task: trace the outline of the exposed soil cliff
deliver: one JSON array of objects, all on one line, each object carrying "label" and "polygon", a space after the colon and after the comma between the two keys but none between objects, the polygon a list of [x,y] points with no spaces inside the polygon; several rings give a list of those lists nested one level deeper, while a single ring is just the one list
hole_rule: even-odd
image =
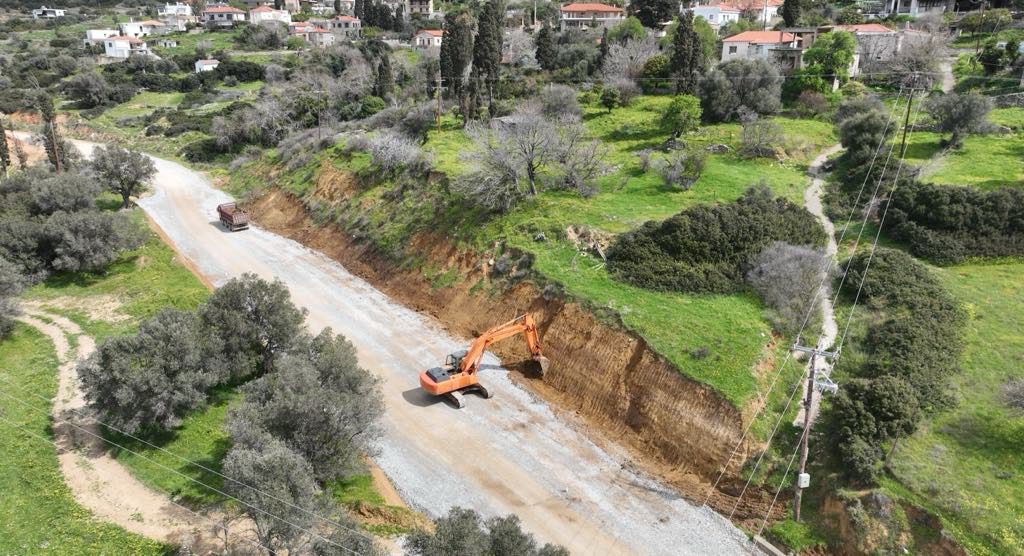
[{"label": "exposed soil cliff", "polygon": [[[684,377],[675,367],[651,350],[642,338],[615,325],[599,321],[592,312],[579,303],[546,294],[529,281],[512,282],[492,275],[489,256],[457,250],[446,238],[422,234],[415,236],[405,251],[416,254],[422,265],[404,265],[376,252],[370,244],[357,241],[334,225],[316,226],[301,201],[281,190],[273,190],[251,202],[249,209],[258,225],[321,251],[405,305],[431,315],[459,335],[470,337],[500,321],[527,310],[537,318],[552,366],[543,381],[520,374],[523,384],[562,410],[576,412],[593,429],[595,440],[610,439],[632,450],[641,468],[667,481],[699,503],[743,432],[742,413],[711,388]],[[741,520],[762,518],[770,498],[766,492],[748,492],[736,515]],[[712,497],[711,506],[727,513],[731,511],[740,485],[729,477]],[[494,352],[515,370],[526,349],[514,342],[495,345]],[[447,280],[441,288],[436,277],[429,279],[419,266],[443,269],[459,280]],[[333,183],[317,189],[330,190],[329,199],[341,195]],[[751,447],[745,446],[733,464],[733,472]]]}]

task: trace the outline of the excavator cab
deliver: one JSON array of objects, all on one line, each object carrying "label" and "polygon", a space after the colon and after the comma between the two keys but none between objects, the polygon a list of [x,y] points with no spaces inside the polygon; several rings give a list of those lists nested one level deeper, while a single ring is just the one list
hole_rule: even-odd
[{"label": "excavator cab", "polygon": [[445,366],[454,369],[456,369],[460,367],[463,359],[467,356],[468,350],[460,350],[450,354],[446,357]]}]

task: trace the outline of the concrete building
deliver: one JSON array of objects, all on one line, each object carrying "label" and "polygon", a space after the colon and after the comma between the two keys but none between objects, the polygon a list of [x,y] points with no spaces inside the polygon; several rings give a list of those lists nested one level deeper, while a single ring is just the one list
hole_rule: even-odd
[{"label": "concrete building", "polygon": [[[687,9],[693,13],[695,17],[703,17],[716,32],[725,24],[738,21],[741,15],[741,10],[730,5],[719,2],[713,2],[706,5],[698,5]],[[688,10],[683,8],[682,11]]]},{"label": "concrete building", "polygon": [[237,8],[226,5],[213,5],[206,8],[201,15],[201,20],[204,25],[227,27],[233,26],[237,22],[244,22],[246,17],[245,12]]},{"label": "concrete building", "polygon": [[723,39],[721,62],[725,62],[736,59],[770,59],[774,57],[773,50],[781,48],[792,48],[796,46],[795,36],[790,33],[779,31],[747,31]]},{"label": "concrete building", "polygon": [[196,61],[194,65],[195,73],[199,73],[211,71],[215,70],[219,65],[219,61],[215,59],[202,59]]},{"label": "concrete building", "polygon": [[86,30],[84,42],[87,45],[102,43],[107,38],[118,36],[118,31],[111,29],[97,29],[95,30]]},{"label": "concrete building", "polygon": [[174,48],[178,46],[178,41],[173,39],[162,39],[158,41],[158,46],[165,48]]},{"label": "concrete building", "polygon": [[337,15],[320,26],[329,30],[339,38],[356,38],[360,35],[361,29],[361,19],[348,15]]},{"label": "concrete building", "polygon": [[138,22],[131,21],[120,23],[119,28],[121,35],[139,38],[153,35],[164,34],[166,26],[162,21],[152,20],[146,20]]},{"label": "concrete building", "polygon": [[442,43],[443,34],[443,30],[436,30],[424,29],[415,34],[412,41],[413,46],[421,49],[440,48]]},{"label": "concrete building", "polygon": [[[754,20],[764,24],[770,24],[774,21],[781,18],[780,10],[784,0],[711,0],[692,7],[694,9],[708,7],[716,7],[720,9],[725,8],[728,13],[734,12],[738,14],[749,14]],[[695,15],[701,15],[698,11],[694,11]]]},{"label": "concrete building", "polygon": [[33,19],[53,19],[66,16],[66,9],[48,8],[45,6],[41,6],[40,8],[32,10],[32,15]]},{"label": "concrete building", "polygon": [[175,4],[167,3],[162,7],[158,9],[158,16],[161,18],[171,16],[194,17],[193,11],[191,6],[177,1]]},{"label": "concrete building", "polygon": [[329,30],[322,27],[315,27],[307,33],[307,40],[309,44],[319,47],[327,47],[335,44],[336,40],[335,34]]},{"label": "concrete building", "polygon": [[291,14],[285,10],[277,10],[268,6],[259,6],[248,11],[249,24],[256,25],[266,22],[276,22],[286,24],[291,23]]},{"label": "concrete building", "polygon": [[145,42],[138,38],[126,36],[113,36],[105,39],[103,43],[105,51],[105,56],[112,58],[119,58],[123,59],[135,55],[149,55],[148,47]]},{"label": "concrete building", "polygon": [[434,7],[433,0],[405,0],[404,11],[407,17],[414,15],[418,15],[424,18],[429,18],[434,11]]},{"label": "concrete building", "polygon": [[616,25],[625,19],[624,9],[613,6],[597,3],[572,3],[561,7],[560,12],[560,27],[562,31],[569,29],[583,29],[609,27]]}]

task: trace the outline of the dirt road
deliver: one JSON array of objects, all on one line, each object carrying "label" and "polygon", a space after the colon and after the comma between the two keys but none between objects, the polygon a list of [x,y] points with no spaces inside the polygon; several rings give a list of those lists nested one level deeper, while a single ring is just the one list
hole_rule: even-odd
[{"label": "dirt road", "polygon": [[[309,326],[315,330],[329,326],[355,343],[362,364],[382,378],[386,405],[385,434],[374,458],[409,504],[436,517],[456,505],[477,509],[488,516],[515,512],[541,541],[562,544],[576,554],[744,554],[747,538],[721,516],[688,503],[666,487],[631,471],[625,451],[598,447],[578,431],[579,424],[559,420],[546,405],[514,385],[492,357],[481,377],[495,396],[491,401],[469,396],[465,410],[457,411],[419,392],[417,374],[426,365],[442,362],[446,354],[467,344],[466,338],[453,338],[434,321],[396,303],[330,259],[299,244],[257,228],[235,233],[224,232],[217,221],[215,206],[230,199],[199,174],[170,161],[156,159],[155,193],[139,203],[194,267],[216,285],[247,271],[266,278],[280,278],[289,288],[296,303],[309,309]],[[83,152],[91,150],[91,144],[78,143]],[[549,354],[557,366],[557,354]]]}]

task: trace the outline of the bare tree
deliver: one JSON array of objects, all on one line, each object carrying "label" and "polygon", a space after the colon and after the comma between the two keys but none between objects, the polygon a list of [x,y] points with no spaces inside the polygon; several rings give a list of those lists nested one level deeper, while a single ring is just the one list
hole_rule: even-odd
[{"label": "bare tree", "polygon": [[794,333],[800,328],[809,312],[808,329],[813,330],[821,321],[820,303],[828,294],[818,295],[819,288],[823,283],[827,286],[825,279],[826,271],[830,268],[828,255],[821,249],[792,245],[782,242],[775,242],[751,260],[751,267],[746,276],[747,280],[772,311],[776,330],[785,333]]},{"label": "bare tree", "polygon": [[706,153],[703,149],[693,148],[672,153],[667,158],[656,160],[653,164],[667,186],[684,190],[689,190],[701,176],[706,162]]},{"label": "bare tree", "polygon": [[750,157],[776,157],[781,149],[784,139],[784,134],[781,126],[769,120],[758,118],[755,114],[744,118],[742,134],[742,145],[741,152]]},{"label": "bare tree", "polygon": [[624,78],[635,79],[641,75],[644,65],[648,59],[659,53],[658,39],[652,34],[639,39],[629,39],[623,44],[615,44],[610,47],[602,68],[603,75],[607,78]]}]

